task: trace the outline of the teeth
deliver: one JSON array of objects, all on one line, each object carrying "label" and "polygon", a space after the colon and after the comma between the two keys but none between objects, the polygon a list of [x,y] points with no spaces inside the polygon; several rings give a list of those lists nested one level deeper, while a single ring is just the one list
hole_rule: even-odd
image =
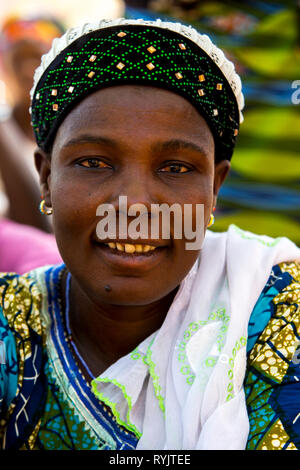
[{"label": "teeth", "polygon": [[118,249],[116,250],[124,252],[131,254],[136,253],[134,252],[141,253],[146,253],[150,251],[155,251],[156,247],[151,245],[147,245],[135,244],[137,245],[131,244],[127,244],[129,243],[122,244],[118,242],[114,243],[115,242],[110,242],[107,244],[110,248],[114,249]]},{"label": "teeth", "polygon": [[135,250],[135,246],[130,244],[125,244],[125,252],[128,253],[133,253],[137,250]]}]

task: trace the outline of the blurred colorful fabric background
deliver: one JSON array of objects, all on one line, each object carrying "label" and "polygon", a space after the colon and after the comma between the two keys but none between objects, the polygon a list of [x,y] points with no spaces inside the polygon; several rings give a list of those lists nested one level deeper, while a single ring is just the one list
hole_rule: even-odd
[{"label": "blurred colorful fabric background", "polygon": [[229,224],[233,223],[244,229],[272,236],[287,236],[300,246],[300,34],[300,4],[293,1],[275,1],[269,2],[252,0],[241,2],[228,1],[162,0],[127,0],[126,5],[126,16],[130,18],[143,18],[153,19],[159,17],[173,21],[177,19],[192,25],[201,32],[208,34],[215,43],[225,51],[227,56],[233,60],[242,79],[246,103],[244,114],[245,120],[241,127],[236,150],[232,160],[232,169],[229,177],[220,192],[213,230],[220,231],[226,230]]},{"label": "blurred colorful fabric background", "polygon": [[[229,224],[233,223],[244,229],[276,237],[285,235],[300,245],[300,19],[300,0],[273,1],[253,0],[236,1],[174,0],[88,0],[84,2],[77,0],[12,0],[8,2],[0,2],[0,18],[4,18],[12,8],[20,13],[38,13],[48,9],[67,27],[86,21],[93,21],[106,17],[119,17],[153,19],[160,18],[172,21],[178,20],[192,25],[201,32],[208,34],[215,43],[225,51],[227,56],[233,60],[242,79],[246,103],[244,114],[245,120],[241,127],[236,150],[232,160],[232,170],[219,195],[213,230],[220,231],[226,230]],[[0,105],[5,91],[0,76]]]}]

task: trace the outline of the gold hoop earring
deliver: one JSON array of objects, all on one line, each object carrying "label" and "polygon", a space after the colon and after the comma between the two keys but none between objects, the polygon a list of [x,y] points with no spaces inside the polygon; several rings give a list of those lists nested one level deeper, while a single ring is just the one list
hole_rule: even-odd
[{"label": "gold hoop earring", "polygon": [[45,215],[52,215],[53,211],[53,209],[51,208],[46,209],[45,206],[45,200],[43,199],[40,204],[39,207],[40,212]]},{"label": "gold hoop earring", "polygon": [[211,227],[214,223],[215,219],[213,213],[212,215],[211,213],[209,222],[207,226],[207,227]]}]

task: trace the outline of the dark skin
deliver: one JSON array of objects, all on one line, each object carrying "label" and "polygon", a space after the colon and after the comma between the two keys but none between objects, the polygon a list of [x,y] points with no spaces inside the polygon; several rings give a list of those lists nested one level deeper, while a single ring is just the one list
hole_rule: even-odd
[{"label": "dark skin", "polygon": [[216,201],[218,192],[228,172],[230,164],[225,160],[215,164],[214,140],[208,125],[192,105],[183,98],[169,91],[150,87],[132,86],[120,86],[101,90],[86,98],[73,109],[60,126],[50,156],[38,149],[35,154],[36,165],[40,175],[41,190],[47,206],[53,208],[53,224],[59,250],[72,276],[70,299],[70,320],[73,337],[78,349],[94,375],[98,375],[119,358],[133,350],[138,344],[161,326],[180,284],[199,256],[199,250],[185,250],[185,238],[179,240],[172,237],[171,229],[171,240],[146,240],[139,243],[151,243],[159,247],[151,254],[140,256],[119,254],[100,243],[96,236],[96,226],[100,219],[96,215],[97,206],[102,203],[113,204],[118,214],[118,195],[128,195],[128,206],[142,202],[150,210],[150,203],[204,204],[206,227]]}]

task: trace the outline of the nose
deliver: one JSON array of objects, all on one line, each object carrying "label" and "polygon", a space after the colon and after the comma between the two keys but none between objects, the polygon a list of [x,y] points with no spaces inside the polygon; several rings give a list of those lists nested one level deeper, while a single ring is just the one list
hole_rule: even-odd
[{"label": "nose", "polygon": [[150,212],[151,204],[157,202],[157,198],[155,196],[155,183],[150,172],[145,169],[138,171],[127,171],[125,175],[121,178],[120,183],[114,192],[112,204],[114,204],[116,211],[123,212],[123,207],[126,200],[127,207],[130,208],[127,215],[132,216],[136,215],[137,210],[141,214],[146,212]]},{"label": "nose", "polygon": [[[114,190],[110,203],[114,206],[116,212],[118,229],[118,236],[122,238],[137,238],[135,237],[147,238],[150,232],[151,222],[151,204],[155,203],[157,199],[155,196],[155,179],[148,168],[133,166],[127,169],[119,177],[118,186]],[[139,222],[136,228],[131,227],[131,222],[136,223],[138,217]],[[134,229],[136,233],[134,236],[130,230]]]}]

